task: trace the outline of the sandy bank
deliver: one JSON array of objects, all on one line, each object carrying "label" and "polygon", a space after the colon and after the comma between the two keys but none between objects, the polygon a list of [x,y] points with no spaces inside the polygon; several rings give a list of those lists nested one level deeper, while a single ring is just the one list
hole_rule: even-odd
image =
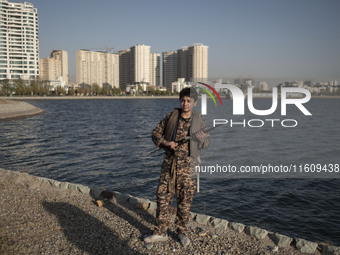
[{"label": "sandy bank", "polygon": [[16,118],[26,117],[35,115],[43,113],[44,111],[36,107],[25,102],[18,101],[6,100],[0,99],[0,120],[4,120]]},{"label": "sandy bank", "polygon": [[[98,190],[75,184],[55,181],[45,178],[39,178],[23,173],[8,171],[0,169],[0,254],[284,254],[303,254],[296,247],[296,242],[282,248],[266,235],[263,239],[256,238],[245,231],[236,231],[224,224],[218,225],[220,221],[212,218],[209,222],[199,222],[197,214],[194,214],[189,226],[192,243],[187,249],[182,248],[175,233],[175,225],[171,224],[169,233],[170,237],[169,241],[148,246],[142,241],[144,236],[152,232],[155,220],[155,205],[142,199],[139,203],[137,198],[115,192],[112,198],[102,199],[104,206],[97,206],[93,197],[103,194]],[[320,245],[312,254],[320,254]],[[211,222],[218,223],[214,228]],[[200,219],[204,221],[204,216]]]}]

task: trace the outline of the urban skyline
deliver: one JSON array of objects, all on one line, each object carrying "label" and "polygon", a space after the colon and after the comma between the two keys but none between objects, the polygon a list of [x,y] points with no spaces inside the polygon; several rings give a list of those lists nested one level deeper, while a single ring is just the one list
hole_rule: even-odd
[{"label": "urban skyline", "polygon": [[48,57],[51,51],[55,49],[62,49],[69,52],[70,79],[75,81],[75,53],[77,49],[100,48],[114,48],[116,52],[132,45],[141,44],[151,45],[153,52],[163,52],[173,50],[199,42],[210,46],[209,57],[209,77],[221,78],[226,77],[277,77],[291,79],[340,80],[340,52],[338,48],[340,37],[338,30],[340,19],[338,12],[340,5],[340,1],[283,1],[277,2],[261,0],[257,1],[218,1],[210,2],[206,1],[184,2],[176,1],[159,3],[154,1],[141,2],[133,1],[116,2],[106,1],[95,4],[91,1],[69,1],[61,0],[56,2],[32,0],[39,13],[40,45],[40,58]]},{"label": "urban skyline", "polygon": [[[263,80],[268,78],[272,80],[305,80],[309,79],[317,81],[340,79],[340,54],[338,48],[340,37],[337,28],[340,24],[340,17],[337,11],[340,4],[337,0],[324,2],[317,1],[299,2],[295,1],[275,2],[262,0],[256,1],[245,1],[241,3],[234,1],[217,1],[213,3],[205,1],[196,1],[195,5],[185,2],[175,12],[168,3],[157,4],[153,1],[144,2],[142,6],[135,1],[113,4],[107,1],[97,4],[87,1],[77,1],[67,2],[62,0],[57,3],[33,0],[31,2],[38,10],[39,22],[40,58],[45,58],[49,56],[51,51],[62,49],[69,53],[70,80],[75,81],[76,51],[80,49],[101,50],[114,48],[115,52],[125,48],[130,45],[145,44],[150,45],[154,52],[160,53],[176,49],[199,42],[209,46],[209,78],[230,78],[247,77]],[[75,10],[78,6],[82,6],[82,11]],[[23,1],[13,0],[21,4]],[[139,12],[146,15],[137,15]],[[180,2],[174,1],[174,5]]]},{"label": "urban skyline", "polygon": [[[162,68],[163,82],[161,83],[160,53],[152,53],[150,45],[138,44],[126,49],[122,50],[117,53],[112,52],[108,49],[105,51],[92,51],[85,49],[77,51],[76,56],[76,85],[88,85],[97,84],[101,87],[108,85],[112,87],[120,87],[124,92],[127,87],[140,85],[158,87],[162,85],[171,91],[172,89],[172,82],[176,82],[180,78],[184,78],[185,82],[196,81],[204,81],[208,80],[208,46],[198,43],[188,47],[176,50],[178,51],[163,52]],[[167,68],[170,63],[175,62],[174,71]],[[168,57],[163,57],[169,53],[170,60],[169,62]],[[52,66],[53,74],[55,68]]]}]

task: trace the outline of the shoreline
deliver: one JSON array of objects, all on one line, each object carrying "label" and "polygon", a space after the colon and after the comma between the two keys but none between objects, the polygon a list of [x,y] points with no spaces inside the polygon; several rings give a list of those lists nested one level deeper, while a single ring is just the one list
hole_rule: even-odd
[{"label": "shoreline", "polygon": [[19,101],[6,100],[0,99],[0,121],[8,120],[13,119],[30,117],[33,116],[43,114],[44,112],[43,110],[25,102]]},{"label": "shoreline", "polygon": [[[0,100],[33,100],[101,100],[105,99],[106,100],[115,100],[119,99],[126,100],[136,100],[141,99],[146,100],[151,99],[178,99],[178,95],[174,96],[37,96],[7,97],[0,97]],[[313,96],[310,98],[315,99],[319,99],[317,98],[326,99],[340,99],[340,96]],[[271,97],[263,96],[257,96],[259,97],[254,97],[254,99],[261,98],[266,98],[271,99]]]},{"label": "shoreline", "polygon": [[[205,215],[199,214],[193,212],[189,226],[192,243],[184,252],[173,232],[175,228],[173,222],[170,227],[170,238],[168,242],[146,245],[143,241],[143,236],[149,234],[154,226],[156,203],[146,199],[139,198],[113,191],[104,191],[97,187],[92,187],[66,182],[61,182],[47,178],[35,176],[25,173],[0,169],[0,199],[2,206],[0,210],[0,234],[0,251],[25,251],[30,254],[49,251],[64,254],[81,254],[86,251],[92,255],[95,249],[103,249],[100,243],[104,240],[107,247],[118,244],[128,252],[124,254],[176,254],[183,253],[191,254],[203,251],[206,254],[301,254],[305,253],[314,254],[340,254],[340,248],[329,244],[310,242],[304,239],[288,237],[259,228]],[[85,237],[97,234],[104,230],[112,235],[107,237],[99,235],[90,240],[91,244],[80,244]],[[90,220],[92,226],[86,226]],[[97,254],[107,254],[102,251]]]},{"label": "shoreline", "polygon": [[1,99],[8,100],[102,100],[104,99],[108,100],[113,99],[111,100],[122,99],[126,100],[141,99],[178,99],[178,96],[23,96],[21,97],[0,97],[0,101]]}]

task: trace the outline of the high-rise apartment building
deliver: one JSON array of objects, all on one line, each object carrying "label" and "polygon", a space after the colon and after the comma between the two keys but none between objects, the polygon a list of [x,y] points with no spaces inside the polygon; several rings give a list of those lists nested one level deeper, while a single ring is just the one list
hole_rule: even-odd
[{"label": "high-rise apartment building", "polygon": [[127,49],[119,51],[120,73],[120,86],[124,91],[127,85],[136,85],[140,84],[149,85],[155,86],[160,85],[160,53],[151,53],[151,47],[143,44],[138,44]]},{"label": "high-rise apartment building", "polygon": [[68,84],[68,55],[67,51],[61,50],[55,50],[53,51],[52,51],[50,56],[51,57],[47,58],[40,59],[40,80],[44,81],[59,80],[65,82],[65,84]]},{"label": "high-rise apartment building", "polygon": [[172,82],[176,81],[178,76],[177,73],[177,51],[170,51],[168,52],[164,52],[162,53],[163,63],[162,72],[163,70],[163,86],[171,90]]},{"label": "high-rise apartment building", "polygon": [[1,17],[0,24],[0,80],[7,79],[37,80],[39,73],[39,48],[38,25],[38,13],[36,8],[30,3],[22,3],[10,2],[6,0],[0,0],[0,13]]},{"label": "high-rise apartment building", "polygon": [[189,47],[189,74],[190,78],[193,82],[200,81],[204,80],[208,78],[208,46],[206,46],[202,44],[194,44],[193,46]]},{"label": "high-rise apartment building", "polygon": [[185,78],[185,82],[193,82],[205,80],[208,78],[208,46],[201,44],[195,44],[189,47],[185,47],[176,51],[163,52],[163,86],[164,86],[171,90],[172,82],[176,81],[180,78]]},{"label": "high-rise apartment building", "polygon": [[55,61],[54,59],[49,57],[50,58],[46,58],[40,59],[39,63],[40,71],[40,75],[39,77],[41,81],[46,81],[55,80]]},{"label": "high-rise apartment building", "polygon": [[98,84],[101,88],[105,85],[109,85],[113,87],[119,87],[119,55],[114,53],[102,52],[95,52],[87,50],[78,50],[76,53],[76,80],[77,84],[85,84],[89,85]]},{"label": "high-rise apartment building", "polygon": [[131,53],[130,49],[127,49],[119,51],[119,84],[120,88],[124,91],[126,90],[126,86],[132,83],[132,79],[131,62]]},{"label": "high-rise apartment building", "polygon": [[177,80],[177,78],[185,78],[185,81],[190,81],[190,66],[192,62],[192,60],[189,56],[189,47],[183,47],[182,49],[178,49],[177,52],[177,76],[175,80]]},{"label": "high-rise apartment building", "polygon": [[131,64],[132,76],[132,80],[135,84],[150,83],[150,53],[151,47],[143,44],[138,44],[130,48],[132,60]]},{"label": "high-rise apartment building", "polygon": [[150,53],[150,85],[155,86],[160,86],[160,53]]}]

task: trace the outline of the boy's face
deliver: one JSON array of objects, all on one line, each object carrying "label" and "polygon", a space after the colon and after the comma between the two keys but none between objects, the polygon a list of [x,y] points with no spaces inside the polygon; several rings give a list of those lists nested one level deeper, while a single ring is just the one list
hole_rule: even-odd
[{"label": "boy's face", "polygon": [[192,109],[197,105],[197,100],[195,103],[194,99],[191,98],[187,96],[185,96],[181,98],[180,101],[181,108],[183,113],[191,113]]}]

